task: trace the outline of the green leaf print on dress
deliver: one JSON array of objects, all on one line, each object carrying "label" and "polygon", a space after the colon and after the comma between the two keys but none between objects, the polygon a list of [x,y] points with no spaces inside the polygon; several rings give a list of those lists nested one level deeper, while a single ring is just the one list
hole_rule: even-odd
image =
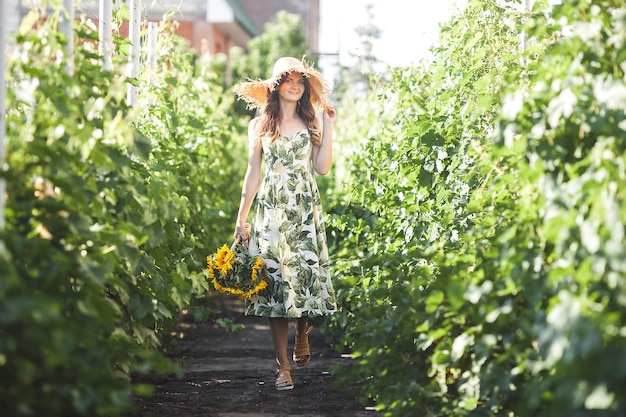
[{"label": "green leaf print on dress", "polygon": [[311,164],[312,145],[307,129],[289,137],[281,137],[271,144],[263,143],[264,176],[257,194],[250,244],[250,253],[264,257],[271,278],[267,288],[246,302],[245,311],[247,315],[294,318],[325,315],[337,311],[334,289],[330,277],[330,267],[321,199]]}]

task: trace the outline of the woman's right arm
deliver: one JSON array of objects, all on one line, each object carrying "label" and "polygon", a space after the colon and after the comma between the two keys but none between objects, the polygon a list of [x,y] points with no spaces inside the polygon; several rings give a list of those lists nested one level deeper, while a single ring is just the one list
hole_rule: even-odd
[{"label": "woman's right arm", "polygon": [[261,178],[262,150],[262,146],[261,141],[257,139],[258,133],[258,118],[253,118],[248,125],[248,164],[243,183],[241,198],[234,235],[235,241],[247,240],[248,235],[245,229],[245,224],[257,191]]}]

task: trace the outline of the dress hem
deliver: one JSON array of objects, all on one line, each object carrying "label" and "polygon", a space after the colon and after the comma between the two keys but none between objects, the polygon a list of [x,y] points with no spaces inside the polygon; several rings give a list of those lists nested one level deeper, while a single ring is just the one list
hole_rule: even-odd
[{"label": "dress hem", "polygon": [[319,314],[312,314],[308,315],[304,314],[300,316],[273,315],[266,315],[256,314],[245,312],[244,313],[245,316],[257,317],[274,318],[300,319],[301,318],[305,317],[310,318],[314,318],[323,317],[335,314],[338,312],[336,311],[330,311],[332,312],[327,312]]}]

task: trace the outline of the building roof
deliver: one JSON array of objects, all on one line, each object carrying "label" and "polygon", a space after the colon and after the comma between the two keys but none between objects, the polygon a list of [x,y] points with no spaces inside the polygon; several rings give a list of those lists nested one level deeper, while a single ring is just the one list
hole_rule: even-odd
[{"label": "building roof", "polygon": [[235,18],[249,34],[251,37],[257,36],[261,34],[261,30],[257,26],[251,19],[247,12],[243,8],[238,0],[226,0],[232,9],[234,14]]}]

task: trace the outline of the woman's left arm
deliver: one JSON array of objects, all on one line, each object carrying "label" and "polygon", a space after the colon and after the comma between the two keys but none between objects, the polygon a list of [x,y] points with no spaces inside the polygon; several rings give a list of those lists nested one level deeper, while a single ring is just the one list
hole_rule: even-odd
[{"label": "woman's left arm", "polygon": [[312,151],[312,161],[314,170],[320,175],[325,175],[329,172],[332,162],[332,149],[333,125],[337,117],[335,109],[330,106],[323,111],[322,142],[318,145],[314,145]]}]

